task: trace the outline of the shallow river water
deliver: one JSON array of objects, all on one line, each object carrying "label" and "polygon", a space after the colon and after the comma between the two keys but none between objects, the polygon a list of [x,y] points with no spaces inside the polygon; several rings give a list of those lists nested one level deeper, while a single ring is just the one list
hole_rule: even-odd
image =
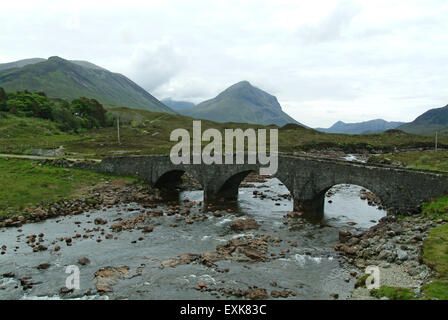
[{"label": "shallow river water", "polygon": [[[295,291],[296,295],[287,299],[330,299],[330,294],[338,293],[340,299],[347,298],[353,288],[355,279],[349,276],[350,270],[340,265],[338,253],[331,248],[338,240],[338,232],[341,227],[361,231],[373,225],[386,213],[370,206],[360,198],[360,187],[343,185],[337,186],[336,194],[326,198],[324,220],[320,223],[299,222],[291,231],[285,223],[284,215],[292,210],[292,201],[277,196],[289,192],[277,179],[269,179],[263,183],[254,183],[255,187],[240,189],[238,202],[227,204],[234,209],[234,213],[224,213],[222,217],[216,217],[210,212],[207,220],[190,224],[175,221],[176,216],[165,216],[151,219],[155,230],[148,234],[136,229],[112,234],[118,238],[106,240],[98,231],[93,239],[73,239],[72,247],[57,239],[83,233],[84,228],[91,229],[96,227],[93,222],[95,218],[100,217],[107,220],[107,224],[100,226],[110,233],[109,227],[117,218],[128,219],[137,215],[142,208],[136,204],[122,204],[109,209],[93,211],[88,214],[55,218],[39,223],[27,224],[19,228],[11,228],[0,230],[0,246],[7,245],[6,255],[0,255],[0,299],[60,299],[60,289],[64,287],[68,276],[65,272],[68,265],[77,265],[80,270],[80,289],[64,298],[95,299],[194,299],[237,298],[222,295],[218,292],[199,291],[194,288],[202,281],[212,288],[246,289],[252,287],[265,288],[269,291],[286,289]],[[277,245],[269,244],[268,253],[278,253],[285,248],[290,249],[283,257],[261,262],[241,262],[223,261],[217,262],[218,268],[210,268],[200,264],[187,264],[174,267],[159,268],[162,262],[185,253],[200,253],[213,250],[231,238],[243,235],[267,235],[283,240]],[[102,296],[97,294],[93,280],[95,271],[108,266],[116,267],[129,266],[129,273],[124,279],[117,279],[112,292]],[[238,234],[230,230],[229,225],[233,220],[253,216],[261,225],[260,229]],[[44,233],[44,244],[49,247],[48,251],[34,252],[26,243],[26,236]],[[178,202],[182,207],[183,199],[202,201],[203,191],[186,191],[180,193]],[[31,289],[23,290],[19,278],[29,275],[35,283]],[[82,267],[77,260],[82,257],[87,257],[91,263]],[[265,200],[253,195],[254,189],[268,195]],[[47,270],[38,270],[37,266],[43,263],[51,264]],[[16,274],[12,279],[1,275],[10,272]],[[61,245],[61,250],[57,252],[50,250],[56,245]],[[269,284],[274,280],[278,285],[275,289]],[[167,209],[166,205],[159,205],[157,209]],[[172,223],[180,224],[177,228],[170,227]],[[346,222],[356,222],[355,226],[349,226]],[[96,242],[98,235],[103,241]],[[294,247],[290,244],[294,242],[298,244]],[[228,268],[228,272],[221,271]],[[92,294],[85,294],[90,290]]]}]

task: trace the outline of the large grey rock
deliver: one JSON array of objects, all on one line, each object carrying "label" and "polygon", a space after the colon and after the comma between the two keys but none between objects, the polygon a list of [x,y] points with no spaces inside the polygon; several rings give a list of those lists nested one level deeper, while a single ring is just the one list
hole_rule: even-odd
[{"label": "large grey rock", "polygon": [[399,249],[395,252],[397,253],[397,257],[399,260],[404,261],[408,259],[408,255],[406,251]]}]

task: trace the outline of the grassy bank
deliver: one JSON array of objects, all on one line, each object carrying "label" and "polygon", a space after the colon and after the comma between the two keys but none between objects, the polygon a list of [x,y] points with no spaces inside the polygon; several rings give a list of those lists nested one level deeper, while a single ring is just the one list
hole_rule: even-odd
[{"label": "grassy bank", "polygon": [[[423,287],[423,291],[428,298],[435,298],[444,300],[448,299],[448,223],[441,226],[433,229],[432,228],[429,235],[425,240],[423,246],[423,261],[434,270],[437,272],[438,276],[433,279],[434,280]],[[446,204],[448,208],[448,200]],[[448,214],[448,210],[444,214]]]},{"label": "grassy bank", "polygon": [[[423,253],[422,258],[424,263],[432,268],[436,273],[436,275],[432,281],[424,286],[422,289],[427,298],[434,298],[446,300],[448,299],[448,223],[446,223],[441,226],[434,228],[430,231],[429,236],[424,240],[423,247]],[[448,195],[433,200],[433,201],[426,203],[422,206],[422,215],[432,217],[435,219],[442,219],[448,222]]]},{"label": "grassy bank", "polygon": [[83,139],[84,135],[78,135],[61,132],[56,123],[49,120],[34,118],[23,118],[8,114],[0,113],[0,153],[8,153],[31,154],[32,149],[47,149],[56,148],[61,145],[65,145],[72,141],[77,141]]},{"label": "grassy bank", "polygon": [[43,165],[40,165],[38,161],[10,159],[0,159],[0,179],[2,186],[0,189],[0,219],[24,213],[21,211],[25,208],[37,206],[43,202],[51,202],[63,199],[69,199],[76,198],[88,195],[90,187],[106,181],[122,181],[129,182],[136,181],[136,179],[123,177],[119,177],[102,174],[87,170],[61,168]]},{"label": "grassy bank", "polygon": [[410,168],[415,168],[437,170],[448,171],[448,150],[440,150],[436,152],[435,150],[426,150],[424,151],[412,151],[404,152],[388,153],[372,157],[370,161],[374,162],[376,161],[388,163],[396,162]]}]

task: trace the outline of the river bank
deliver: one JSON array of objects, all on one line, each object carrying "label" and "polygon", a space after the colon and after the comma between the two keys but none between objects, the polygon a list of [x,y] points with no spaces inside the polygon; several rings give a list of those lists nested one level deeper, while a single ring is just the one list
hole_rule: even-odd
[{"label": "river bank", "polygon": [[424,242],[433,228],[440,227],[446,223],[446,219],[436,219],[419,215],[400,217],[389,215],[381,219],[378,224],[372,227],[367,231],[357,234],[353,234],[344,229],[340,229],[339,236],[340,244],[335,245],[334,249],[342,254],[346,263],[357,267],[361,271],[351,299],[376,299],[365,286],[366,275],[362,272],[369,266],[378,266],[380,273],[380,286],[411,289],[414,299],[426,298],[422,289],[425,284],[438,277],[437,273],[425,264],[423,257],[423,248]]},{"label": "river bank", "polygon": [[54,202],[50,202],[30,208],[25,208],[16,214],[6,218],[0,222],[0,228],[7,227],[20,227],[25,224],[45,221],[46,219],[69,215],[77,215],[94,210],[100,210],[105,208],[109,208],[119,203],[129,203],[133,202],[145,205],[161,200],[160,196],[156,195],[149,187],[133,182],[118,179],[98,183],[92,186],[85,187],[85,189],[77,191],[81,196],[74,199],[69,198]]}]

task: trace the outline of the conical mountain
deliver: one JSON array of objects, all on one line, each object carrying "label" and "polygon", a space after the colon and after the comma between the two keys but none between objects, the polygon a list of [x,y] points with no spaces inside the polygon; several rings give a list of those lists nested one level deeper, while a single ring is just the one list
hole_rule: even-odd
[{"label": "conical mountain", "polygon": [[300,124],[295,120],[283,111],[276,97],[260,89],[253,86],[247,81],[241,81],[231,86],[214,98],[203,102],[199,104],[186,113],[194,118],[205,119],[220,122],[230,122],[247,123],[267,125],[274,124],[281,126],[290,123]]}]

